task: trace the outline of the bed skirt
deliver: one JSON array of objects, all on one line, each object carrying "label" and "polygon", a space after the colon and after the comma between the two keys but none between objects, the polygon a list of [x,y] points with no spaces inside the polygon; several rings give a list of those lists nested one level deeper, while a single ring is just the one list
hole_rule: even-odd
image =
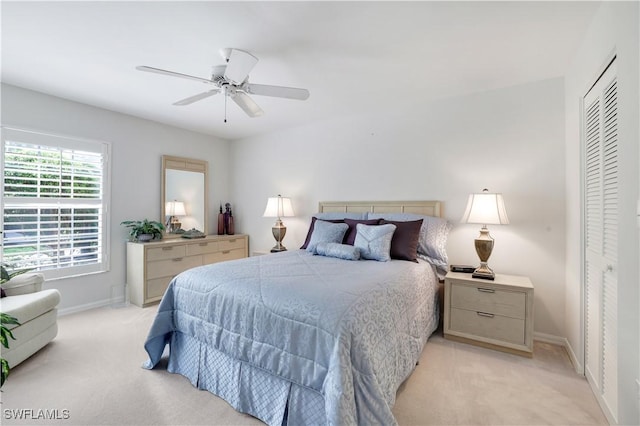
[{"label": "bed skirt", "polygon": [[[283,379],[257,367],[233,358],[203,343],[192,337],[179,332],[174,332],[171,342],[171,347],[179,347],[183,349],[170,355],[167,371],[185,376],[198,389],[206,390],[223,399],[238,411],[255,417],[270,425],[284,425],[327,424],[323,395],[312,389]],[[298,411],[295,407],[304,407],[304,412]]]}]

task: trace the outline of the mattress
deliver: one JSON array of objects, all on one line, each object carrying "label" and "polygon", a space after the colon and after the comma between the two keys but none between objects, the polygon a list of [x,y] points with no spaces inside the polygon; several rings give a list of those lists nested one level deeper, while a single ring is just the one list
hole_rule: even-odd
[{"label": "mattress", "polygon": [[168,370],[185,376],[197,387],[208,390],[224,399],[239,411],[250,414],[270,424],[396,424],[392,410],[397,389],[413,370],[425,343],[438,324],[437,279],[432,266],[424,261],[413,262],[394,260],[389,262],[353,261],[314,255],[302,250],[281,253],[226,262],[194,268],[175,277],[163,298],[145,344],[149,357],[144,368],[153,368],[161,358],[166,345],[170,346]]}]

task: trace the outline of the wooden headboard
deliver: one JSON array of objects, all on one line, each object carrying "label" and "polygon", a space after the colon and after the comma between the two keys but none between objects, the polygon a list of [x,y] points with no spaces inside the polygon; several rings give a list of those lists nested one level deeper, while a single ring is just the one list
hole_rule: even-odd
[{"label": "wooden headboard", "polygon": [[331,201],[329,202],[320,202],[318,212],[338,212],[342,213],[346,212],[359,213],[369,212],[376,213],[409,213],[429,216],[442,217],[441,201],[347,201],[337,202]]}]

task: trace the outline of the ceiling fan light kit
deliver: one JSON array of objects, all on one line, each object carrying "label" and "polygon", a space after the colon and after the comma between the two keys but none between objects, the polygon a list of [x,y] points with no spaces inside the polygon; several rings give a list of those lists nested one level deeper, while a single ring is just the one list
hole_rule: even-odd
[{"label": "ceiling fan light kit", "polygon": [[[211,78],[207,79],[148,66],[137,66],[136,70],[186,79],[216,86],[217,88],[185,98],[172,104],[176,106],[185,106],[204,99],[222,92],[227,97],[234,101],[249,117],[259,117],[265,113],[260,107],[248,94],[299,100],[307,100],[310,94],[307,89],[249,83],[248,74],[258,62],[258,58],[243,50],[230,48],[220,49],[220,54],[227,64],[214,66]],[[225,103],[225,123],[226,121],[226,101]]]}]

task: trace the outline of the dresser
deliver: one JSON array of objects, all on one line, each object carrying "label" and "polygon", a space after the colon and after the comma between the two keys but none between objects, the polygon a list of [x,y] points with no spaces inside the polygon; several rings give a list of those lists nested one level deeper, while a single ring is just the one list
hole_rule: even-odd
[{"label": "dresser", "polygon": [[144,307],[159,301],[162,297],[171,279],[181,272],[194,267],[209,264],[248,257],[248,235],[214,235],[198,239],[189,239],[177,238],[145,243],[127,242],[127,283],[131,303]]},{"label": "dresser", "polygon": [[471,274],[449,272],[445,278],[444,329],[444,338],[465,342],[503,351],[531,357],[533,352],[533,310],[534,288],[528,277],[496,274],[495,281],[471,278]]}]

